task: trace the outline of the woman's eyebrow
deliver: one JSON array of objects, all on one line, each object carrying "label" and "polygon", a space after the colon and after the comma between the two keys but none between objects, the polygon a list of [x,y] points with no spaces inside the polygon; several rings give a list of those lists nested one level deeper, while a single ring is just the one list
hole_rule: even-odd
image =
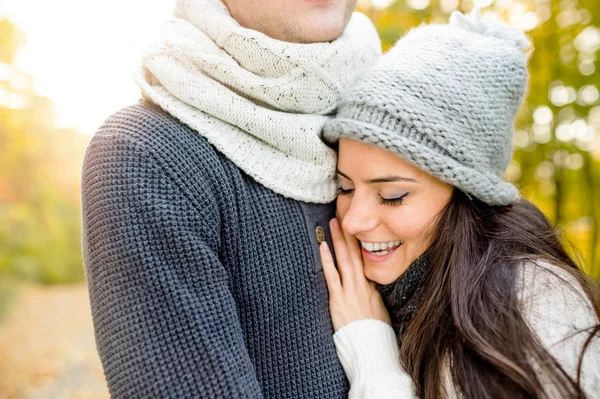
[{"label": "woman's eyebrow", "polygon": [[[399,182],[403,182],[420,183],[416,180],[411,178],[398,176],[385,176],[383,177],[366,180],[365,183],[372,184],[380,183]],[[336,171],[337,173],[352,182],[352,179],[338,169]]]},{"label": "woman's eyebrow", "polygon": [[338,169],[336,169],[336,173],[339,175],[343,176],[345,178],[350,181],[352,181],[352,179],[350,178],[345,174]]}]

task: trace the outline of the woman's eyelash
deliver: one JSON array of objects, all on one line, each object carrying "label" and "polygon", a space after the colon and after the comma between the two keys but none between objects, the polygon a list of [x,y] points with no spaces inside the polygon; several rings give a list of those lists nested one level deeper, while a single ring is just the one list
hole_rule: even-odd
[{"label": "woman's eyelash", "polygon": [[344,189],[340,187],[338,189],[337,195],[346,195],[350,194],[355,190],[353,189]]},{"label": "woman's eyelash", "polygon": [[379,200],[380,205],[394,206],[398,206],[402,203],[404,199],[409,193],[407,192],[399,197],[395,198],[388,199],[381,197],[380,202]]},{"label": "woman's eyelash", "polygon": [[[382,197],[380,197],[379,204],[381,205],[392,206],[397,206],[401,204],[405,198],[409,193],[408,192],[396,198],[387,199]],[[347,195],[354,193],[354,189],[344,189],[341,187],[339,187],[337,193],[338,196]]]}]

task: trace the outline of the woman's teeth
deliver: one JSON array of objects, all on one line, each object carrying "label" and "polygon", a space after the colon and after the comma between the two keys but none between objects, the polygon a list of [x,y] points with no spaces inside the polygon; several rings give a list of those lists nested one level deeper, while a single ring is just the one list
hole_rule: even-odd
[{"label": "woman's teeth", "polygon": [[366,250],[376,256],[384,256],[388,254],[403,243],[400,239],[396,241],[387,242],[383,243],[361,242],[361,246]]}]

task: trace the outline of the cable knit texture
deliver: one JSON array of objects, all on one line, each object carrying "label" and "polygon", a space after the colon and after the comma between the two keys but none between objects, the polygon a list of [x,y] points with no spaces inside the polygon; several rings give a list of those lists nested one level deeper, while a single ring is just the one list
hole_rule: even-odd
[{"label": "cable knit texture", "polygon": [[514,119],[522,101],[527,83],[527,56],[524,52],[530,45],[523,33],[502,23],[480,18],[477,11],[469,15],[454,14],[450,25],[428,25],[416,28],[403,37],[381,60],[352,86],[343,97],[337,117],[326,126],[325,138],[335,143],[340,137],[356,139],[394,152],[423,170],[485,202],[494,205],[506,204],[518,198],[518,191],[512,184],[502,181],[501,177],[511,158]]},{"label": "cable knit texture", "polygon": [[318,257],[318,246],[313,225],[307,226],[305,207],[328,211],[314,220],[327,231],[327,223],[334,214],[334,205],[304,204],[277,194],[257,183],[195,132],[158,108],[143,103],[125,109],[110,118],[94,136],[85,156],[82,185],[83,234],[84,258],[98,349],[112,398],[340,398],[348,393],[348,385],[332,341],[333,331],[329,314],[327,289]]},{"label": "cable knit texture", "polygon": [[[564,368],[573,378],[577,377],[578,362],[585,342],[589,336],[589,329],[597,325],[599,321],[587,296],[576,280],[567,272],[555,266],[542,262],[525,264],[520,267],[516,284],[519,302],[526,322],[545,348]],[[414,387],[407,382],[408,374],[400,367],[398,346],[390,341],[390,335],[394,332],[389,325],[377,320],[363,320],[349,324],[335,333],[334,340],[337,351],[351,384],[349,399],[372,399],[389,398],[406,399],[415,398]],[[582,387],[588,398],[595,398],[600,390],[600,337],[595,336],[584,355],[581,379]],[[450,377],[450,371],[446,368],[443,380],[450,399],[459,397]],[[550,388],[552,381],[541,375],[549,398],[561,399],[558,392]]]},{"label": "cable knit texture", "polygon": [[272,39],[259,32],[241,27],[231,16],[220,0],[177,0],[174,21],[164,25],[160,38],[143,54],[142,67],[133,76],[145,96],[203,136],[241,169],[264,186],[287,197],[309,202],[328,203],[334,199],[337,187],[335,176],[336,153],[321,141],[321,129],[338,104],[342,91],[367,67],[372,65],[381,55],[381,45],[375,28],[365,15],[354,13],[344,33],[331,43],[297,44]]}]

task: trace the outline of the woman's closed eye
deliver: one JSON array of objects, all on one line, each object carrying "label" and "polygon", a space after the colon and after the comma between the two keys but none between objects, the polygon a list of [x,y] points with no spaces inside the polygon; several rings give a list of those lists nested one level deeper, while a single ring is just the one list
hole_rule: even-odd
[{"label": "woman's closed eye", "polygon": [[350,188],[346,189],[340,186],[338,189],[338,191],[337,195],[347,195],[351,194],[354,190],[354,188]]},{"label": "woman's closed eye", "polygon": [[[386,206],[396,206],[401,205],[404,200],[409,194],[409,191],[399,196],[388,198],[390,197],[385,197],[379,194],[379,204]],[[345,188],[341,186],[338,189],[337,195],[340,196],[349,195],[353,193],[355,189],[353,188]]]},{"label": "woman's closed eye", "polygon": [[409,192],[407,192],[397,197],[391,198],[385,198],[381,196],[380,197],[380,202],[379,200],[380,205],[389,206],[397,206],[401,204],[402,204],[403,200],[408,196]]}]

